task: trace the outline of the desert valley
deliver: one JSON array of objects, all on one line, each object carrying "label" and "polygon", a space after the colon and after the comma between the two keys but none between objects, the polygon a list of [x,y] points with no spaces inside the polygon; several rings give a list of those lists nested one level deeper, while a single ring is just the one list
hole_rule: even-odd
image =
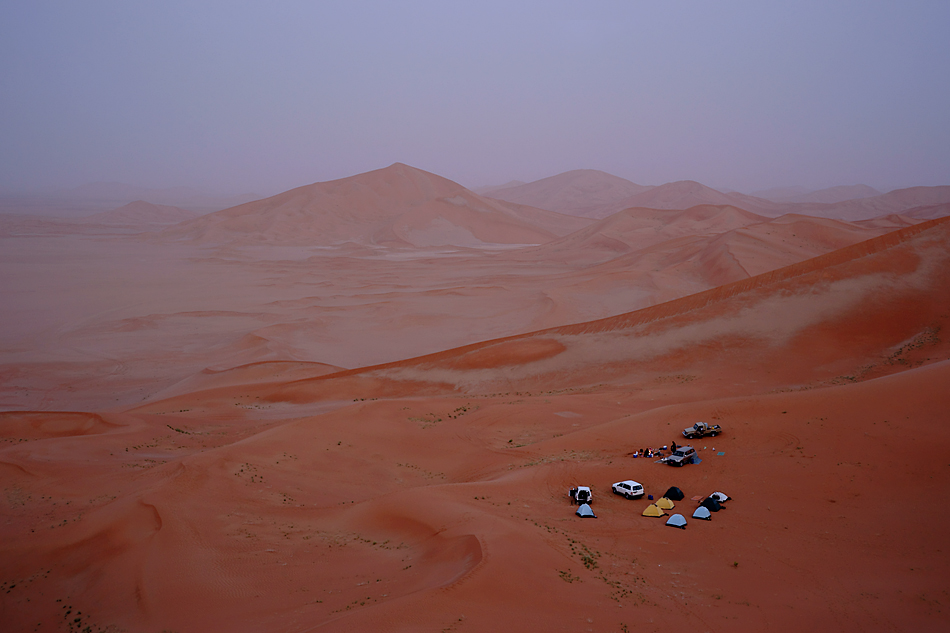
[{"label": "desert valley", "polygon": [[[945,539],[950,503],[950,187],[915,187],[886,192],[847,186],[767,197],[715,190],[690,180],[647,187],[592,169],[474,191],[438,175],[400,163],[206,213],[142,200],[80,217],[0,213],[0,476],[0,629],[7,631],[777,631],[937,631],[950,621],[950,566]],[[722,425],[722,436],[694,440],[700,462],[679,468],[631,455],[639,449],[686,442],[681,430],[700,421]],[[671,510],[689,521],[683,531],[641,514],[651,501],[612,495],[611,483],[635,479],[656,499],[674,485],[687,495]],[[732,497],[708,522],[691,518],[699,502],[716,490]],[[577,517],[568,490],[590,485],[597,520]]]}]

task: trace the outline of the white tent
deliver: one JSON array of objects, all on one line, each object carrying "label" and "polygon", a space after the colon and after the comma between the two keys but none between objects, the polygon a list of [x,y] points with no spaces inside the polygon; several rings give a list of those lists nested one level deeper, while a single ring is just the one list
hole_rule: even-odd
[{"label": "white tent", "polygon": [[693,518],[701,519],[706,520],[711,520],[711,513],[708,508],[700,505],[692,515]]},{"label": "white tent", "polygon": [[687,522],[685,518],[682,514],[673,514],[670,518],[666,523],[666,525],[683,529],[685,529]]},{"label": "white tent", "polygon": [[710,495],[710,497],[716,498],[719,503],[723,503],[731,498],[724,493],[720,492],[715,492]]},{"label": "white tent", "polygon": [[576,511],[576,515],[585,518],[597,518],[589,505],[585,503],[585,504],[580,505]]}]

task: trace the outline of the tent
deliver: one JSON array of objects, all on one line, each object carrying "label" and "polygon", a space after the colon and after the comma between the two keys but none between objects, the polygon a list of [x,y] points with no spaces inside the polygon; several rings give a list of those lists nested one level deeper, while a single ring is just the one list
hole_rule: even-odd
[{"label": "tent", "polygon": [[685,497],[684,493],[677,487],[670,487],[667,491],[663,496],[671,500],[675,501],[679,501],[684,499]]},{"label": "tent", "polygon": [[711,520],[711,513],[709,509],[704,506],[699,506],[692,515],[693,519],[694,518],[706,520]]},{"label": "tent", "polygon": [[722,507],[718,500],[714,497],[710,496],[703,501],[700,505],[707,508],[710,512],[716,512],[721,511]]},{"label": "tent", "polygon": [[665,512],[659,508],[658,508],[656,504],[650,504],[642,513],[643,516],[652,517],[660,517],[665,515]]},{"label": "tent", "polygon": [[576,511],[576,515],[585,518],[597,518],[588,504],[584,504],[580,505]]},{"label": "tent", "polygon": [[669,498],[664,497],[655,502],[658,508],[666,510],[671,509],[675,507],[673,502]]},{"label": "tent", "polygon": [[715,492],[710,495],[711,498],[715,498],[721,505],[732,498],[724,493],[720,492]]},{"label": "tent", "polygon": [[685,518],[682,514],[673,514],[666,523],[667,526],[676,527],[683,529],[685,529],[687,522]]}]

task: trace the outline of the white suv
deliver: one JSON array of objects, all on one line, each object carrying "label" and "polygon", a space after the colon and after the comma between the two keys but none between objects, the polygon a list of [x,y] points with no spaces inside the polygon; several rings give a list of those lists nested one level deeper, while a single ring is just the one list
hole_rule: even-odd
[{"label": "white suv", "polygon": [[638,482],[631,480],[626,480],[612,484],[612,491],[616,494],[621,495],[628,499],[635,499],[642,498],[644,494],[643,486]]}]

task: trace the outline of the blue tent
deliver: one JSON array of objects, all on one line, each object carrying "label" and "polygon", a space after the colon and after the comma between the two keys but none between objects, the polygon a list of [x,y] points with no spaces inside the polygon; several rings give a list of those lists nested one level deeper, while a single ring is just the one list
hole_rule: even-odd
[{"label": "blue tent", "polygon": [[677,527],[683,529],[685,529],[687,522],[685,518],[682,514],[673,514],[670,518],[666,523],[667,526]]},{"label": "blue tent", "polygon": [[576,511],[576,515],[585,518],[597,518],[589,505],[585,503],[585,504],[580,505]]},{"label": "blue tent", "polygon": [[696,510],[692,515],[693,519],[694,518],[706,520],[711,520],[711,512],[707,507],[703,506],[699,506]]}]

